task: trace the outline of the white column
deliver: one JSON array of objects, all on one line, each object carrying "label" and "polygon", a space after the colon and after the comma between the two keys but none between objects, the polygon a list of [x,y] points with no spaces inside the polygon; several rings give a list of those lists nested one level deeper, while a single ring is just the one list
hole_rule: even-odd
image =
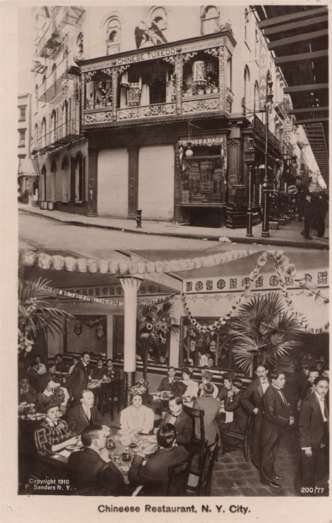
[{"label": "white column", "polygon": [[141,283],[141,279],[131,276],[123,278],[119,278],[124,292],[124,371],[128,373],[133,373],[136,369],[136,331],[137,309],[137,293]]},{"label": "white column", "polygon": [[109,314],[107,316],[107,358],[113,358],[113,316]]}]

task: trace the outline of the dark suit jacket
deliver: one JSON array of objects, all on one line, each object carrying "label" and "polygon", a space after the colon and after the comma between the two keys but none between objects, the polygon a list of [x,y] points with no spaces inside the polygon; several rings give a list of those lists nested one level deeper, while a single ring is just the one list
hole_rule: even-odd
[{"label": "dark suit jacket", "polygon": [[83,448],[82,450],[73,453],[69,456],[68,464],[69,473],[72,485],[82,491],[86,490],[86,493],[92,495],[120,495],[124,493],[125,487],[122,475],[118,468],[112,462],[105,463],[96,451],[89,448]]},{"label": "dark suit jacket", "polygon": [[[216,416],[218,415],[220,407],[220,402],[216,399],[212,397],[207,397],[203,396],[196,399],[193,407],[204,411],[204,419],[205,437],[209,444],[213,444],[218,433],[218,426],[216,420]],[[198,427],[196,425],[196,436],[200,436],[199,435]]]},{"label": "dark suit jacket", "polygon": [[[183,463],[188,459],[189,455],[188,451],[182,446],[176,446],[169,449],[159,448],[156,453],[149,457],[143,466],[143,458],[140,456],[135,456],[128,474],[129,479],[131,483],[142,484],[148,486],[144,490],[144,495],[161,495],[165,494],[168,481],[168,468],[173,465]],[[174,489],[173,494],[176,495],[176,486],[173,485]]]},{"label": "dark suit jacket", "polygon": [[289,426],[289,418],[291,414],[290,406],[288,402],[284,403],[278,390],[274,387],[271,384],[266,391],[263,400],[263,405],[264,415],[262,427],[262,442],[264,445],[264,441],[270,441],[278,438],[283,428]]},{"label": "dark suit jacket", "polygon": [[[324,438],[327,425],[324,421],[318,399],[315,393],[312,393],[308,398],[303,401],[300,413],[299,426],[300,444],[301,448],[306,447],[310,447],[314,449],[318,449],[321,443]],[[326,412],[328,408],[326,400],[325,399]]]},{"label": "dark suit jacket", "polygon": [[[237,393],[231,398],[227,397],[224,401],[224,407],[225,411],[229,411],[233,412],[234,416],[234,421],[233,419],[231,430],[233,430],[240,433],[244,433],[246,429],[248,421],[248,415],[242,406],[241,399],[241,393]],[[226,426],[227,429],[227,423]]]},{"label": "dark suit jacket", "polygon": [[171,391],[174,395],[175,396],[182,396],[186,388],[184,384],[182,382],[175,380],[171,383],[169,382],[169,378],[167,377],[162,378],[162,379],[158,388],[158,391]]},{"label": "dark suit jacket", "polygon": [[[179,445],[188,445],[191,441],[193,437],[193,423],[192,419],[186,412],[182,411],[180,415],[177,417],[174,425],[176,430],[176,440]],[[164,419],[164,423],[169,423],[171,418],[171,414],[167,413]]]},{"label": "dark suit jacket", "polygon": [[251,382],[248,386],[241,394],[241,404],[249,414],[255,409],[253,408],[258,408],[261,413],[263,409],[263,398],[264,394],[262,386],[260,381],[258,378]]},{"label": "dark suit jacket", "polygon": [[81,404],[71,407],[67,413],[66,418],[69,426],[72,432],[76,434],[81,434],[85,428],[93,424],[104,424],[104,418],[96,407],[91,408],[91,416],[90,421],[87,417],[85,413]]},{"label": "dark suit jacket", "polygon": [[80,362],[74,367],[73,371],[68,380],[68,387],[72,395],[76,399],[80,399],[81,394],[83,390],[87,389],[89,372],[89,368],[84,366],[82,362]]}]

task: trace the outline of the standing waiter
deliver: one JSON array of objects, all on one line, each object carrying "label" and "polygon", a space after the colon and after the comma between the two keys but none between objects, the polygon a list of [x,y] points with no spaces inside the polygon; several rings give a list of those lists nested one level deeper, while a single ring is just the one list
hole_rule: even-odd
[{"label": "standing waiter", "polygon": [[242,395],[242,405],[250,414],[254,416],[253,425],[253,429],[250,442],[251,448],[251,458],[254,465],[259,469],[261,461],[261,431],[263,419],[263,397],[270,384],[268,378],[268,370],[265,365],[261,364],[257,366],[255,373],[257,378],[245,389]]},{"label": "standing waiter", "polygon": [[275,468],[276,453],[282,433],[290,426],[294,425],[294,418],[291,414],[290,406],[283,392],[285,384],[285,375],[281,372],[275,372],[271,374],[271,384],[266,391],[263,400],[264,417],[263,418],[261,436],[261,479],[263,483],[278,489],[282,486],[278,482],[279,478],[276,473]]},{"label": "standing waiter", "polygon": [[302,486],[315,487],[319,481],[328,479],[329,463],[329,457],[328,444],[329,440],[328,431],[328,421],[329,417],[328,410],[327,397],[329,386],[329,381],[327,377],[319,376],[314,381],[313,390],[302,403],[299,421],[299,429],[301,452],[302,476]]}]

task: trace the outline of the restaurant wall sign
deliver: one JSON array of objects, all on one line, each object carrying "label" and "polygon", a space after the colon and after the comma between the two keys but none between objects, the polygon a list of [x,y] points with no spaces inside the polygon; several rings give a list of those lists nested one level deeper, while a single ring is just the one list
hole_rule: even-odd
[{"label": "restaurant wall sign", "polygon": [[[196,278],[184,280],[183,285],[183,292],[187,294],[212,293],[219,292],[238,292],[243,291],[250,282],[248,276],[244,275],[236,275],[238,276],[226,277]],[[328,270],[313,270],[302,272],[297,272],[295,279],[290,276],[286,276],[286,284],[289,289],[297,289],[301,288],[308,289],[312,286],[320,288],[324,288],[328,287],[329,277]],[[264,290],[277,289],[279,286],[279,279],[276,273],[263,273],[256,279],[253,290]]]}]

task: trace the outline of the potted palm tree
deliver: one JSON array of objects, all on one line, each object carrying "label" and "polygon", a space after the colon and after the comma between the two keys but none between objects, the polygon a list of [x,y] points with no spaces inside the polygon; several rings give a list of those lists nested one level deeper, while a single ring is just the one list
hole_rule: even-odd
[{"label": "potted palm tree", "polygon": [[34,342],[39,335],[45,335],[48,333],[55,334],[62,331],[65,319],[72,319],[72,315],[66,311],[55,307],[53,302],[54,294],[51,290],[51,282],[42,278],[27,280],[20,278],[18,288],[18,341],[19,353],[24,357],[32,350]]},{"label": "potted palm tree", "polygon": [[291,357],[293,353],[301,344],[301,337],[303,333],[300,329],[300,324],[296,315],[288,310],[287,306],[278,292],[252,295],[247,302],[240,306],[237,316],[230,324],[226,340],[226,345],[232,352],[234,362],[238,369],[246,374],[250,374],[254,366],[265,364],[274,367]]},{"label": "potted palm tree", "polygon": [[142,358],[143,364],[143,376],[146,381],[147,374],[147,367],[149,356],[154,354],[156,359],[161,363],[165,362],[165,348],[172,329],[176,328],[175,321],[170,312],[172,305],[171,301],[167,300],[160,304],[144,305],[138,309],[138,350]]}]

